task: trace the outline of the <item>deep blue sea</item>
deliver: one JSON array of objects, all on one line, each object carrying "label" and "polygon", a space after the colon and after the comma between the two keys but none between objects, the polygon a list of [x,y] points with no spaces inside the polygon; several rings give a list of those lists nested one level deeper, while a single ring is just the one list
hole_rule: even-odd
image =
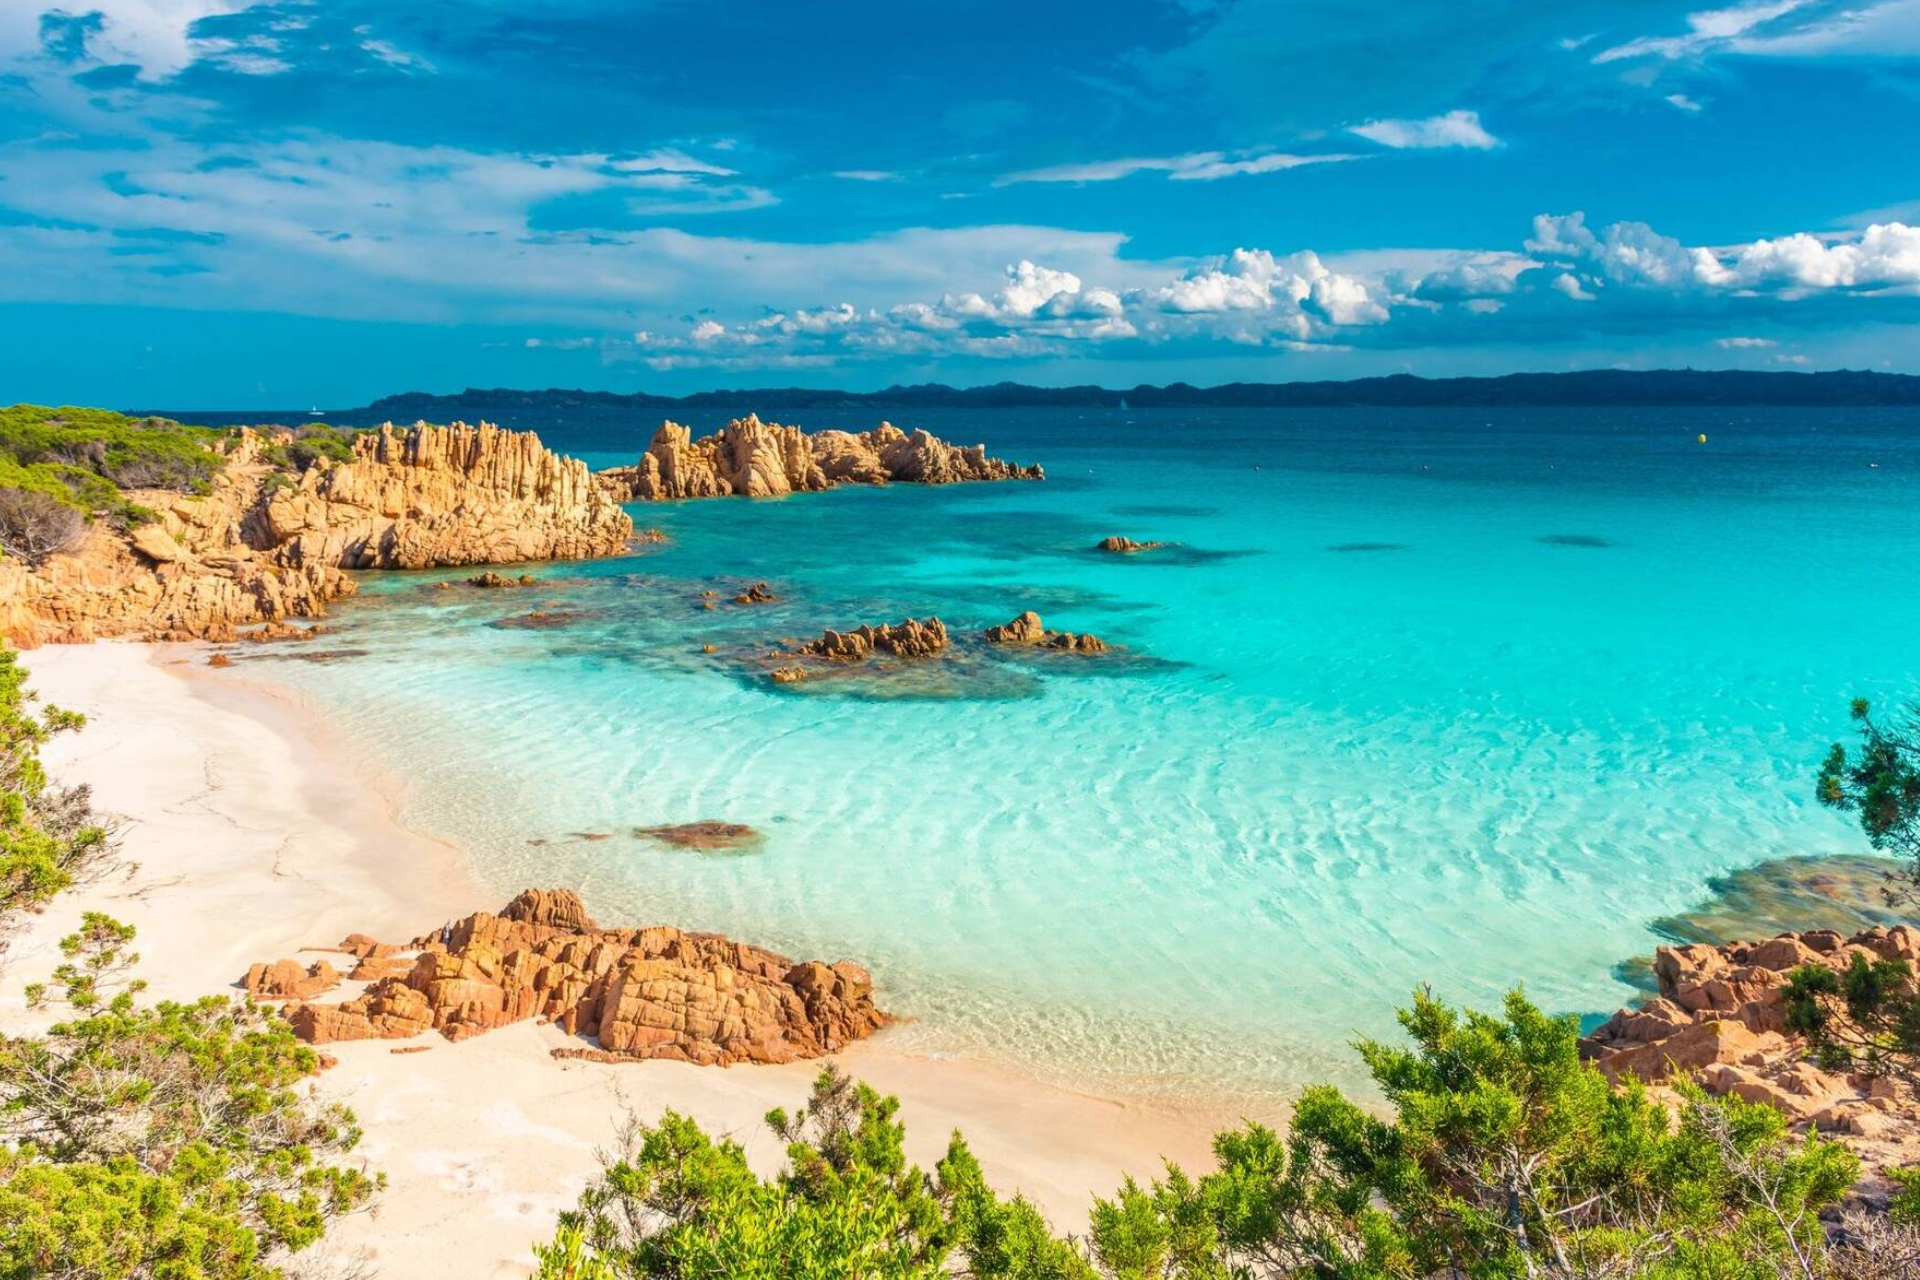
[{"label": "deep blue sea", "polygon": [[[710,927],[798,955],[858,958],[875,972],[901,1048],[985,1060],[1103,1093],[1278,1098],[1307,1082],[1354,1078],[1353,1036],[1385,1032],[1415,984],[1483,1006],[1517,982],[1553,1010],[1607,1011],[1629,996],[1612,966],[1653,947],[1652,920],[1700,901],[1710,876],[1784,855],[1861,850],[1858,832],[1812,802],[1811,773],[1856,693],[1893,701],[1920,693],[1920,418],[1910,410],[902,410],[892,420],[1047,467],[1046,482],[874,490],[635,508],[672,540],[623,559],[539,567],[537,589],[432,591],[446,573],[373,575],[340,615],[333,662],[255,660],[250,668],[320,698],[404,786],[404,820],[457,842],[501,901],[525,885],[573,885],[602,920]],[[1027,609],[1126,647],[1119,659],[962,660],[935,680],[777,689],[735,659],[782,639],[914,614],[969,632]],[[657,422],[509,420],[600,466],[633,460]],[[703,854],[632,836],[632,828],[701,819],[748,823],[766,836],[753,853]],[[702,609],[699,593],[767,579],[781,604]],[[563,630],[501,630],[488,623],[539,606],[587,615]],[[1155,555],[1119,559],[1089,549],[1111,532],[1179,544]],[[879,413],[799,416],[805,427],[871,428]]]}]

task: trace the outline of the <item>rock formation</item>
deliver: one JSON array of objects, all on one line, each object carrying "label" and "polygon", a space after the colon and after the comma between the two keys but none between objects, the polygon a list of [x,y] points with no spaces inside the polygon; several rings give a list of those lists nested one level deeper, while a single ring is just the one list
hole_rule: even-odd
[{"label": "rock formation", "polygon": [[726,496],[776,496],[796,492],[824,490],[842,484],[885,484],[893,481],[933,484],[995,480],[1044,478],[1041,467],[1016,465],[986,456],[984,445],[954,446],[920,429],[908,434],[886,422],[865,434],[831,430],[808,433],[797,427],[765,422],[751,415],[695,442],[688,427],[666,421],[636,464],[597,473],[596,480],[619,501],[658,500]]},{"label": "rock formation", "polygon": [[234,436],[206,494],[128,490],[127,499],[157,512],[159,519],[124,532],[100,520],[90,527],[80,546],[33,569],[14,559],[0,561],[0,636],[18,647],[128,634],[160,639],[232,639],[247,625],[323,614],[328,603],[355,590],[347,569],[498,563],[617,554],[632,535],[631,520],[594,480],[583,463],[550,453],[534,435],[481,426],[388,426],[357,436],[351,461],[320,460],[295,478],[271,461],[267,448],[282,440],[245,429]]},{"label": "rock formation", "polygon": [[1091,634],[1046,629],[1039,614],[1033,611],[1026,611],[1004,624],[987,628],[982,634],[986,641],[993,644],[1015,646],[1035,646],[1078,653],[1095,654],[1108,652],[1109,646],[1098,637]]},{"label": "rock formation", "polygon": [[297,1034],[312,1044],[367,1038],[406,1038],[434,1029],[454,1042],[527,1017],[553,1021],[569,1033],[597,1039],[599,1049],[555,1049],[556,1056],[618,1060],[669,1059],[703,1064],[778,1063],[824,1056],[885,1026],[889,1019],[873,1005],[871,975],[854,963],[797,962],[723,937],[670,928],[604,929],[593,923],[572,891],[529,889],[498,914],[476,913],[410,944],[411,959],[357,934],[341,945],[365,964],[377,961],[406,970],[381,976],[361,995],[337,1004],[293,1003],[284,1012]]},{"label": "rock formation", "polygon": [[1138,541],[1119,535],[1111,535],[1102,539],[1094,549],[1099,551],[1118,554],[1131,554],[1163,548],[1169,544],[1159,541]]},{"label": "rock formation", "polygon": [[1920,1138],[1920,1101],[1909,1084],[1821,1069],[1807,1058],[1804,1044],[1787,1029],[1784,990],[1792,971],[1811,964],[1845,970],[1856,954],[1920,964],[1920,929],[1905,925],[1893,928],[1876,927],[1846,936],[1830,930],[1783,934],[1761,942],[1661,947],[1653,964],[1659,995],[1634,1009],[1620,1011],[1581,1042],[1581,1052],[1615,1081],[1630,1075],[1649,1082],[1687,1076],[1715,1095],[1731,1094],[1772,1104],[1799,1124],[1868,1139]]},{"label": "rock formation", "polygon": [[848,632],[827,629],[819,638],[798,647],[794,652],[838,662],[860,662],[879,654],[910,658],[932,656],[947,648],[950,639],[947,628],[938,618],[930,618],[923,622],[908,618],[902,622],[875,627],[869,624]]},{"label": "rock formation", "polygon": [[752,584],[734,596],[733,603],[740,605],[751,605],[775,603],[780,599],[764,580]]},{"label": "rock formation", "polygon": [[307,1000],[340,984],[341,974],[324,959],[303,967],[297,960],[283,959],[270,964],[262,963],[251,966],[241,983],[250,997],[265,1000],[292,999]]}]

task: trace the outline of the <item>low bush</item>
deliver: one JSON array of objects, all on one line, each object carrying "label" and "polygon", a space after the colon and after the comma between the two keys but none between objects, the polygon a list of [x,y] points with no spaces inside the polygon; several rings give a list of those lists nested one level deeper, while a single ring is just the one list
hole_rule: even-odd
[{"label": "low bush", "polygon": [[1421,993],[1401,1018],[1411,1044],[1362,1043],[1360,1053],[1396,1115],[1385,1119],[1326,1086],[1304,1094],[1286,1135],[1254,1123],[1216,1137],[1217,1171],[1194,1179],[1172,1165],[1147,1187],[1128,1180],[1113,1199],[1095,1201],[1085,1240],[1058,1239],[1031,1204],[995,1195],[957,1133],[931,1176],[906,1163],[896,1102],[826,1069],[800,1117],[773,1112],[767,1121],[789,1143],[785,1170],[770,1180],[752,1173],[738,1144],[710,1139],[694,1122],[671,1112],[657,1125],[633,1125],[601,1176],[538,1252],[541,1280],[628,1280],[639,1277],[973,1277],[980,1280],[1394,1280],[1449,1276],[1467,1280],[1822,1280],[1829,1261],[1820,1211],[1836,1203],[1858,1175],[1858,1161],[1840,1144],[1788,1136],[1782,1115],[1767,1106],[1689,1092],[1677,1118],[1634,1085],[1618,1091],[1578,1056],[1576,1020],[1545,1015],[1515,992],[1499,1017],[1453,1010]]},{"label": "low bush", "polygon": [[28,988],[30,1004],[62,1004],[70,1015],[39,1036],[0,1036],[0,1280],[276,1280],[285,1260],[317,1243],[332,1218],[366,1204],[381,1180],[341,1161],[359,1139],[350,1112],[304,1098],[296,1087],[316,1070],[319,1059],[274,1012],[248,1001],[213,996],[189,1003],[140,1001],[143,984],[127,977],[138,958],[128,951],[133,929],[89,912],[80,931],[61,942],[65,959],[48,986]]},{"label": "low bush", "polygon": [[90,794],[86,788],[52,786],[40,759],[39,749],[53,734],[79,729],[85,722],[81,716],[52,706],[35,708],[36,696],[26,685],[27,674],[14,652],[0,648],[0,930],[15,912],[37,908],[77,879],[103,866],[112,852],[111,828],[92,811]]}]

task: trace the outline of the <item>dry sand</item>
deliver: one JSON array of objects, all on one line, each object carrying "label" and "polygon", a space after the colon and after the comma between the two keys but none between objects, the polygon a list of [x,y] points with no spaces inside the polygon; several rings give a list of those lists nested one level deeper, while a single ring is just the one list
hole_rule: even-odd
[{"label": "dry sand", "polygon": [[[469,878],[459,850],[400,827],[389,788],[312,707],[235,669],[209,670],[199,649],[117,643],[41,649],[26,656],[34,688],[48,700],[90,716],[84,732],[58,738],[46,754],[57,780],[93,784],[97,806],[126,820],[122,868],[66,896],[14,938],[0,962],[0,1023],[21,1019],[20,985],[53,967],[59,937],[89,908],[137,925],[143,973],[156,996],[185,997],[231,989],[250,962],[291,956],[358,931],[398,942],[479,908],[498,909]],[[429,1051],[395,1055],[393,1041],[329,1046],[340,1060],[314,1087],[354,1107],[367,1133],[359,1153],[390,1180],[373,1208],[338,1225],[325,1248],[342,1256],[361,1256],[376,1276],[470,1280],[531,1274],[531,1243],[550,1234],[556,1212],[574,1202],[625,1109],[651,1119],[670,1106],[740,1140],[763,1172],[776,1169],[782,1153],[760,1121],[769,1107],[800,1102],[816,1066],[700,1068],[671,1063],[609,1065],[552,1060],[548,1049],[566,1041],[558,1030],[521,1024],[453,1046],[433,1035],[409,1042]],[[841,1055],[847,1070],[902,1099],[911,1156],[929,1168],[953,1128],[962,1128],[996,1186],[1034,1199],[1062,1230],[1083,1230],[1090,1196],[1112,1191],[1123,1172],[1157,1174],[1162,1156],[1204,1169],[1209,1135],[1223,1118],[1084,1096],[970,1064],[892,1053],[884,1034]]]}]

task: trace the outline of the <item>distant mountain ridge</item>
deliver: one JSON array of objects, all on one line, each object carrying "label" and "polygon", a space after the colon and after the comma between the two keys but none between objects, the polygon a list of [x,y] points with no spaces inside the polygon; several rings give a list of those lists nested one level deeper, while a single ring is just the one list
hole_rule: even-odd
[{"label": "distant mountain ridge", "polygon": [[1920,376],[1866,371],[1786,372],[1666,370],[1648,371],[1592,370],[1561,373],[1519,373],[1493,377],[1424,378],[1407,374],[1339,381],[1226,384],[1206,389],[1183,383],[1115,389],[1096,386],[1042,387],[1006,382],[965,389],[936,384],[897,386],[874,392],[796,388],[713,390],[682,396],[578,390],[468,389],[452,396],[410,392],[384,397],[355,412],[373,420],[439,420],[485,413],[593,408],[659,411],[737,408],[740,413],[766,404],[792,408],[872,405],[982,407],[1046,406],[1223,407],[1776,406],[1790,407],[1920,406]]}]

